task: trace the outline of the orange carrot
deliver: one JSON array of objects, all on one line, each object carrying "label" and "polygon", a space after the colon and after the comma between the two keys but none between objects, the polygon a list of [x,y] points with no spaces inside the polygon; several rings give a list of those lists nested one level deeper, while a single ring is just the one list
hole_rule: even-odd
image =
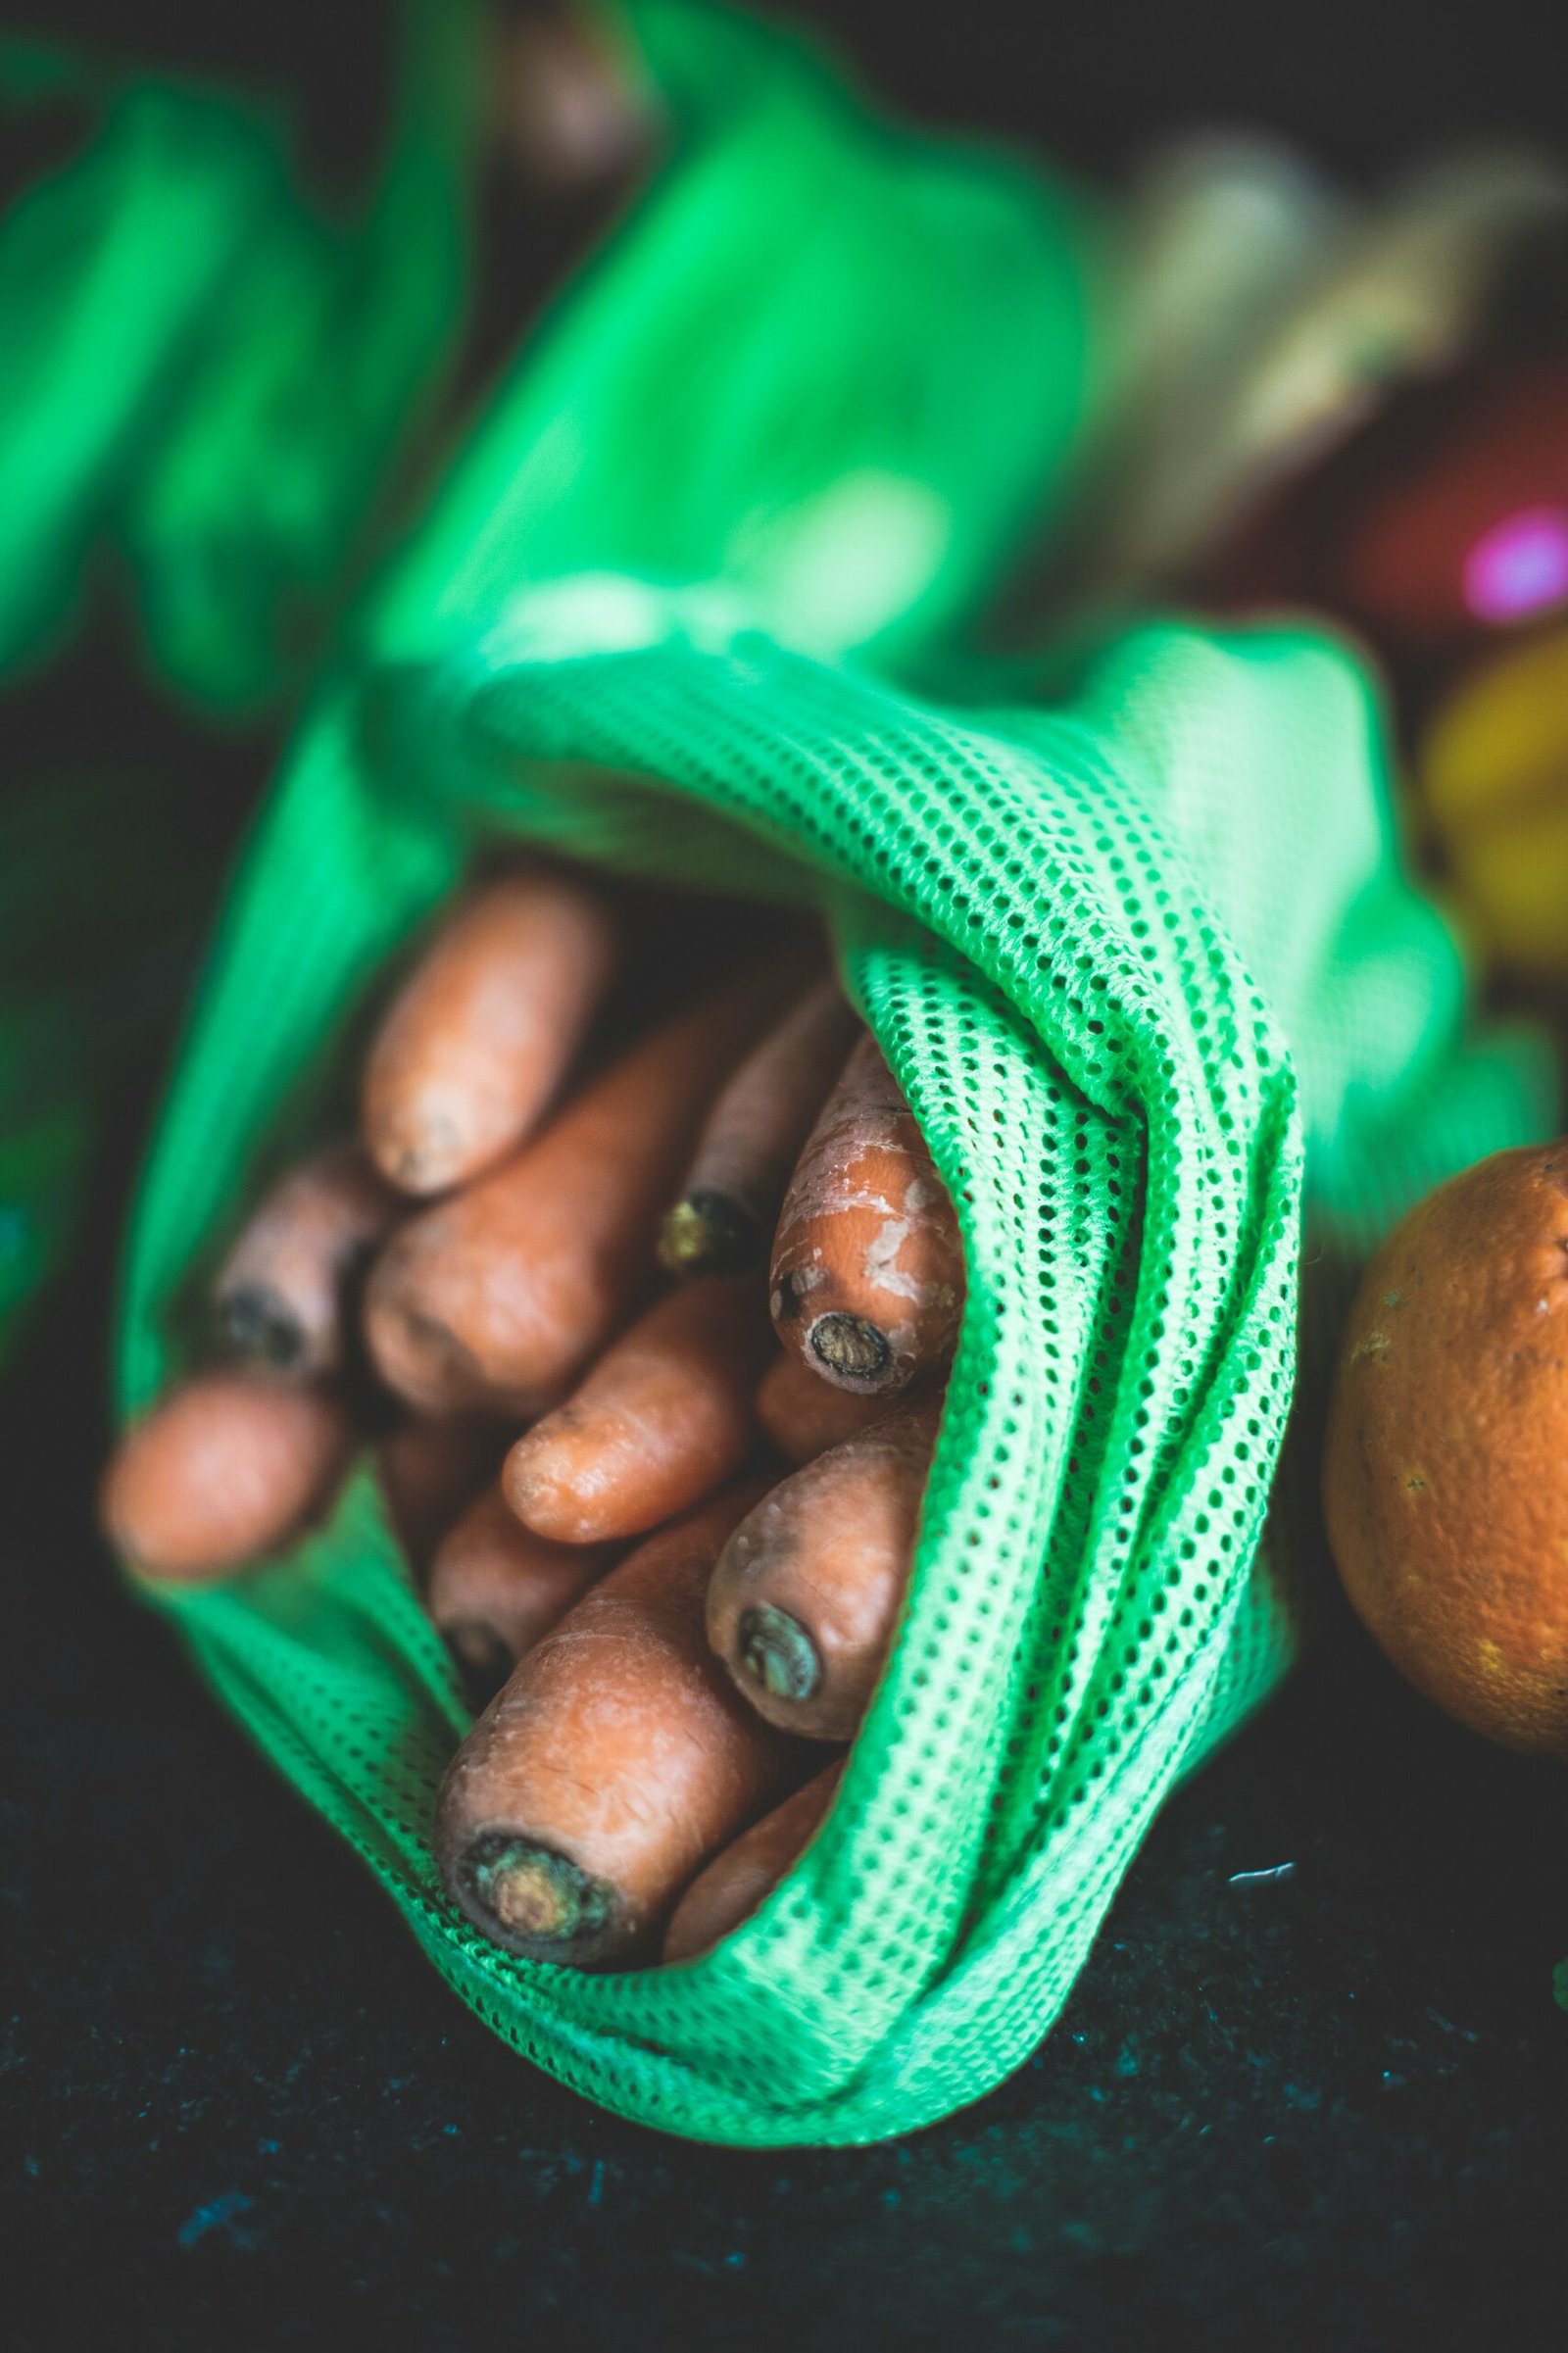
[{"label": "orange carrot", "polygon": [[615,1546],[555,1544],[521,1525],[497,1487],[491,1487],[477,1498],[447,1533],[432,1560],[426,1599],[430,1615],[475,1687],[493,1693],[516,1662],[582,1595],[612,1562]]},{"label": "orange carrot", "polygon": [[576,880],[549,871],[523,871],[485,886],[446,921],[395,1000],[373,1042],[365,1072],[362,1114],[366,1140],[377,1167],[406,1193],[424,1197],[469,1181],[519,1146],[558,1090],[609,983],[615,954],[610,913],[600,895]]},{"label": "orange carrot", "polygon": [[293,1377],[317,1378],[341,1371],[347,1361],[357,1291],[370,1255],[407,1206],[397,1193],[385,1185],[357,1145],[321,1152],[287,1173],[268,1192],[244,1228],[220,1270],[214,1299],[220,1337],[235,1354]]},{"label": "orange carrot", "polygon": [[924,1393],[901,1402],[869,1430],[808,1462],[768,1493],[729,1538],[715,1567],[708,1601],[708,1634],[714,1649],[759,1712],[782,1729],[818,1740],[847,1740],[859,1723],[892,1641],[908,1575],[929,1464],[941,1413],[941,1397]]},{"label": "orange carrot", "polygon": [[376,1446],[375,1461],[389,1519],[406,1554],[416,1569],[424,1568],[437,1542],[452,1527],[482,1486],[492,1478],[508,1434],[504,1426],[474,1415],[444,1419],[411,1416],[397,1424]]},{"label": "orange carrot", "polygon": [[664,1219],[659,1251],[665,1266],[677,1274],[729,1273],[763,1260],[792,1170],[849,1051],[859,1022],[831,978],[808,991],[749,1053],[720,1091],[707,1118],[677,1203]]},{"label": "orange carrot", "polygon": [[393,1391],[429,1411],[484,1406],[528,1418],[558,1403],[639,1299],[650,1276],[654,1220],[689,1147],[690,1135],[728,1064],[798,978],[799,957],[787,955],[752,971],[650,1034],[569,1104],[537,1142],[473,1187],[413,1218],[399,1230],[372,1272],[367,1294],[367,1335],[373,1362]]},{"label": "orange carrot", "polygon": [[773,1247],[770,1307],[781,1341],[826,1379],[862,1394],[890,1394],[949,1358],[956,1336],[964,1290],[964,1266],[956,1220],[919,1131],[873,1040],[867,1036],[856,1049],[818,1120],[789,1187]]},{"label": "orange carrot", "polygon": [[282,1386],[237,1370],[199,1375],[172,1391],[123,1436],[106,1471],[100,1496],[101,1523],[114,1545],[134,1567],[155,1578],[201,1583],[282,1549],[323,1505],[345,1466],[353,1438],[349,1418],[339,1399],[319,1388]]},{"label": "orange carrot", "polygon": [[772,1345],[758,1276],[743,1275],[683,1286],[657,1303],[609,1348],[571,1397],[520,1438],[508,1455],[501,1483],[514,1512],[539,1534],[570,1544],[641,1534],[702,1499],[740,1469],[756,1438],[750,1397],[758,1365]]},{"label": "orange carrot", "polygon": [[757,1392],[756,1410],[764,1434],[785,1458],[798,1467],[869,1427],[889,1411],[889,1398],[878,1395],[865,1396],[837,1387],[793,1355],[775,1355]]},{"label": "orange carrot", "polygon": [[798,1859],[824,1819],[842,1775],[843,1761],[837,1759],[723,1849],[698,1876],[678,1904],[664,1935],[662,1956],[666,1963],[689,1959],[708,1950],[754,1913]]},{"label": "orange carrot", "polygon": [[777,1800],[799,1769],[799,1751],[741,1702],[708,1649],[703,1627],[704,1597],[714,1555],[760,1491],[756,1480],[739,1484],[652,1538],[594,1588],[527,1653],[455,1756],[438,1796],[434,1844],[448,1887],[466,1915],[493,1940],[521,1955],[582,1967],[625,1964],[647,1953],[681,1890],[705,1861]]}]

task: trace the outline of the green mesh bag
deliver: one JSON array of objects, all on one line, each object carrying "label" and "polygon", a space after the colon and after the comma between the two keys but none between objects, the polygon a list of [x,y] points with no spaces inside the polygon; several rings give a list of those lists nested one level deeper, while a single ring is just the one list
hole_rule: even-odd
[{"label": "green mesh bag", "polygon": [[[232,722],[279,706],[325,635],[381,504],[451,365],[467,296],[466,216],[477,14],[465,0],[410,0],[402,10],[396,106],[370,184],[333,204],[302,190],[287,114],[209,88],[163,84],[53,45],[0,37],[0,156],[35,157],[0,219],[0,679],[10,689],[64,652],[83,610],[111,579],[133,615],[153,691]],[[0,817],[0,1369],[11,1362],[44,1292],[74,1245],[118,1086],[166,1027],[219,878],[215,824],[197,824],[174,780],[128,762],[107,734],[103,763],[91,776],[33,773],[14,755]]]},{"label": "green mesh bag", "polygon": [[124,576],[153,672],[202,707],[245,715],[277,704],[320,643],[385,484],[414,443],[455,357],[466,304],[478,15],[470,0],[405,0],[400,17],[395,104],[378,162],[364,188],[333,202],[300,185],[296,130],[283,108],[111,70],[88,55],[0,38],[0,138],[47,109],[68,127],[68,151],[53,170],[36,172],[0,217],[0,320],[7,356],[0,397],[0,673],[46,659],[69,633],[94,570],[110,559]]},{"label": "green mesh bag", "polygon": [[[975,609],[1012,546],[1043,527],[1093,403],[1098,228],[1084,205],[1039,177],[871,120],[810,50],[742,16],[656,3],[618,21],[626,73],[648,84],[663,149],[647,192],[522,351],[492,426],[392,588],[372,634],[382,648],[428,614],[466,615],[528,580],[603,566],[667,580],[720,575],[822,645],[868,644],[884,663],[914,659]],[[0,130],[62,107],[73,143],[0,217],[0,679],[59,650],[98,568],[118,565],[155,680],[210,714],[251,716],[293,694],[379,531],[453,361],[470,291],[467,218],[486,17],[470,0],[408,0],[401,10],[395,104],[376,172],[335,205],[301,188],[288,117],[206,89],[153,84],[35,43],[0,40]],[[170,889],[193,880],[183,840],[144,782],[128,774],[97,804],[113,838],[122,986],[115,1005],[55,988],[17,947],[0,957],[0,1362],[71,1243],[111,1079],[162,1014],[141,984],[142,961],[160,956]],[[0,857],[20,902],[43,907],[73,965],[102,962],[103,911],[74,841],[39,851],[30,814],[5,814]],[[148,1005],[140,1026],[122,1020],[117,1002]]]},{"label": "green mesh bag", "polygon": [[[156,1592],[209,1681],[282,1770],[365,1856],[446,1979],[508,2043],[610,2108],[674,2132],[734,2143],[858,2142],[907,2131],[977,2097],[1022,2059],[1058,2013],[1120,1878],[1164,1795],[1275,1684],[1300,1625],[1288,1524],[1261,1541],[1292,1393],[1302,1220],[1351,1254],[1414,1193],[1477,1152],[1544,1132],[1555,1110],[1545,1052],[1530,1033],[1470,1033],[1456,943],[1400,873],[1373,698],[1347,655],[1300,633],[1220,637],[1151,622],[1079,657],[1045,710],[940,707],[908,683],[937,631],[956,628],[1019,523],[1057,494],[1087,398],[1085,248],[1073,210],[1019,175],[881,132],[862,145],[785,74],[743,135],[717,139],[635,222],[512,386],[318,706],[237,876],[143,1185],[125,1266],[118,1391],[132,1411],[191,1356],[205,1279],[258,1178],[341,1104],[385,964],[489,844],[530,840],[618,871],[818,908],[960,1212],[969,1299],[902,1628],[826,1825],[780,1889],[713,1953],[673,1970],[592,1977],[507,1957],[476,1936],[442,1894],[427,1838],[436,1783],[468,1718],[442,1646],[422,1615],[368,1469],[292,1555],[207,1592]],[[882,207],[886,283],[857,305],[823,189]],[[663,7],[637,15],[650,48],[699,20]]]},{"label": "green mesh bag", "polygon": [[[787,1884],[710,1957],[673,1971],[596,1979],[507,1958],[477,1938],[440,1894],[426,1837],[436,1783],[466,1715],[366,1477],[293,1559],[214,1592],[166,1597],[205,1673],[286,1772],[367,1856],[450,1982],[509,2042],[599,2100],[665,2130],[737,2142],[857,2141],[909,2130],[976,2096],[1021,2060],[1055,2015],[1158,1801],[1271,1688],[1293,1651],[1298,1602],[1259,1539],[1291,1393],[1303,1174],[1301,1107],[1276,1002],[1293,1018],[1324,1226],[1353,1239],[1463,1159],[1547,1130],[1554,1110],[1545,1055],[1529,1036],[1463,1039],[1459,959],[1445,927],[1398,876],[1366,690],[1343,655],[1303,638],[1214,639],[1154,627],[1110,648],[1060,712],[978,718],[941,711],[754,634],[693,643],[670,599],[667,638],[571,657],[547,590],[535,659],[524,610],[498,643],[399,681],[397,740],[421,745],[416,776],[342,724],[308,747],[247,866],[146,1186],[131,1256],[121,1376],[131,1404],[170,1369],[171,1309],[238,1198],[281,1103],[307,1117],[382,956],[453,880],[471,842],[514,833],[620,867],[815,902],[960,1209],[971,1289],[905,1620],[829,1821]],[[1250,939],[1255,986],[1230,939]]]}]

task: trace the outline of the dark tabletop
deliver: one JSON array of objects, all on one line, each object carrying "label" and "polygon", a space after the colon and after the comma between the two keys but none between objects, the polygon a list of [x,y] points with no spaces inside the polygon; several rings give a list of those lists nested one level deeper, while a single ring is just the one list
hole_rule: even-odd
[{"label": "dark tabletop", "polygon": [[[1568,1952],[1568,1779],[1469,1740],[1404,1691],[1341,1614],[1282,1697],[1169,1805],[1129,1876],[1059,2026],[1028,2064],[987,2101],[921,2135],[862,2152],[749,2154],[688,2146],[604,2116],[513,2057],[447,1992],[358,1861],[286,1790],[192,1679],[167,1631],[122,1594],[91,1528],[112,1242],[152,1065],[125,1094],[118,1152],[101,1174],[92,1249],[1,1397],[9,1639],[0,1650],[0,2075],[5,2271],[0,2342],[21,2348],[516,2344],[862,2346],[1339,2348],[1561,2345],[1568,2307],[1568,2015],[1553,2000],[1553,1968]],[[822,2],[879,78],[916,106],[1034,129],[1077,163],[1108,161],[1171,122],[1250,114],[1296,132],[1363,174],[1457,126],[1565,129],[1560,14],[1508,4],[1450,16],[1402,0],[1295,12],[1109,1],[1054,20],[991,4],[922,20]],[[331,13],[218,12],[248,72],[306,72],[330,95],[324,30],[378,18],[360,2]],[[180,56],[192,13],[142,0],[115,19]],[[95,22],[105,13],[73,1],[20,18]]]},{"label": "dark tabletop", "polygon": [[1553,2002],[1553,1965],[1568,1952],[1568,1779],[1463,1736],[1406,1692],[1343,1619],[1279,1700],[1170,1804],[1130,1875],[1060,2024],[1025,2068],[976,2108],[911,2138],[860,2152],[740,2153],[690,2146],[602,2115],[495,2042],[444,1987],[359,1862],[288,1792],[192,1679],[165,1629],[122,1594],[89,1526],[100,1343],[84,1274],[4,1398],[10,1633],[2,1657],[4,2122],[7,2346],[455,2345],[504,2323],[509,2341],[663,2348],[758,2343],[1086,2348],[1195,2343],[1242,2349],[1562,2343],[1568,2015]]}]

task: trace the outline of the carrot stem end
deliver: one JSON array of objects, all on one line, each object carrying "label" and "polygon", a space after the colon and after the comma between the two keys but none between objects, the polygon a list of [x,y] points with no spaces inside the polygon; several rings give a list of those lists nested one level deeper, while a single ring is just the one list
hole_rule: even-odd
[{"label": "carrot stem end", "polygon": [[813,1695],[822,1681],[822,1663],[811,1638],[796,1618],[768,1603],[744,1610],[738,1623],[738,1655],[745,1672],[770,1696],[788,1701],[806,1701]]},{"label": "carrot stem end", "polygon": [[305,1357],[305,1335],[297,1316],[279,1293],[266,1284],[246,1284],[224,1294],[218,1302],[217,1317],[221,1344],[236,1357],[285,1370],[296,1368]]},{"label": "carrot stem end", "polygon": [[590,1961],[613,1925],[617,1893],[609,1883],[593,1877],[564,1856],[535,1841],[504,1831],[482,1833],[468,1843],[460,1860],[457,1890],[471,1918],[496,1941],[522,1957],[580,1965]]},{"label": "carrot stem end", "polygon": [[662,1266],[676,1275],[719,1275],[740,1272],[760,1260],[765,1238],[759,1222],[737,1197],[715,1190],[699,1190],[688,1195],[667,1213],[661,1231],[658,1252]]},{"label": "carrot stem end", "polygon": [[835,1310],[817,1318],[807,1337],[810,1351],[831,1377],[842,1384],[875,1390],[884,1386],[892,1365],[892,1352],[885,1335],[866,1319]]}]

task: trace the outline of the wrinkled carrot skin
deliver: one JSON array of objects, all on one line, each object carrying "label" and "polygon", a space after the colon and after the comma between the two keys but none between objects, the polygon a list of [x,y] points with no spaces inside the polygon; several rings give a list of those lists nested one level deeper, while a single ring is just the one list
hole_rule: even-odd
[{"label": "wrinkled carrot skin", "polygon": [[518,1659],[572,1607],[616,1558],[617,1546],[555,1544],[520,1524],[498,1488],[493,1485],[475,1499],[444,1536],[430,1566],[426,1601],[431,1618],[476,1686],[497,1689]]},{"label": "wrinkled carrot skin", "polygon": [[928,1470],[941,1413],[941,1397],[924,1392],[900,1402],[868,1431],[820,1455],[773,1488],[732,1533],[715,1566],[708,1602],[709,1640],[752,1704],[773,1724],[804,1737],[841,1741],[854,1736],[891,1645],[908,1577]]},{"label": "wrinkled carrot skin", "polygon": [[119,1552],[135,1568],[153,1578],[191,1584],[212,1580],[284,1549],[327,1501],[346,1466],[353,1435],[346,1408],[327,1391],[279,1385],[239,1370],[200,1375],[172,1391],[123,1436],[106,1470],[99,1500],[102,1526]]},{"label": "wrinkled carrot skin", "polygon": [[653,1032],[571,1103],[538,1140],[488,1177],[405,1223],[373,1268],[366,1296],[366,1334],[374,1366],[392,1390],[422,1410],[491,1409],[530,1419],[558,1404],[638,1302],[650,1280],[654,1222],[687,1154],[693,1129],[734,1056],[798,980],[800,957],[788,955],[753,970]]},{"label": "wrinkled carrot skin", "polygon": [[368,1152],[387,1180],[407,1194],[423,1197],[471,1181],[522,1144],[562,1084],[612,975],[616,946],[610,911],[598,893],[568,877],[546,870],[508,875],[473,894],[442,926],[391,1005],[369,1051],[363,1083],[362,1125]]},{"label": "wrinkled carrot skin", "polygon": [[792,1353],[775,1355],[757,1391],[756,1413],[765,1436],[783,1457],[797,1467],[862,1432],[890,1410],[890,1400],[881,1395],[862,1395],[837,1387]]},{"label": "wrinkled carrot skin", "polygon": [[215,1288],[215,1307],[220,1334],[236,1355],[292,1379],[318,1379],[343,1371],[353,1352],[352,1333],[359,1286],[371,1255],[408,1205],[381,1178],[356,1144],[319,1153],[284,1175],[266,1195],[225,1259]]},{"label": "wrinkled carrot skin", "polygon": [[446,1421],[413,1416],[397,1424],[376,1446],[375,1462],[390,1521],[404,1550],[416,1569],[424,1569],[437,1544],[494,1473],[509,1434],[504,1426],[477,1416],[459,1416]]},{"label": "wrinkled carrot skin", "polygon": [[501,1481],[511,1508],[537,1534],[568,1544],[599,1542],[639,1535],[693,1505],[741,1469],[757,1439],[751,1398],[759,1366],[771,1348],[760,1276],[748,1275],[687,1284],[655,1304],[608,1348],[569,1398],[521,1437],[509,1453]]},{"label": "wrinkled carrot skin", "polygon": [[860,1394],[891,1395],[949,1360],[956,1341],[964,1297],[964,1266],[956,1220],[918,1128],[869,1035],[856,1048],[802,1154],[780,1214],[771,1262],[770,1309],[780,1341],[824,1378]]},{"label": "wrinkled carrot skin", "polygon": [[720,1852],[697,1877],[675,1909],[664,1935],[662,1958],[667,1963],[690,1959],[709,1950],[754,1913],[794,1865],[823,1821],[842,1776],[843,1760],[835,1760]]},{"label": "wrinkled carrot skin", "polygon": [[458,1751],[441,1786],[435,1824],[436,1854],[454,1899],[486,1936],[514,1952],[583,1968],[623,1965],[650,1953],[676,1898],[706,1860],[777,1801],[800,1771],[800,1751],[745,1706],[707,1648],[703,1601],[716,1551],[760,1492],[754,1480],[742,1482],[652,1538],[599,1583],[529,1651]]},{"label": "wrinkled carrot skin", "polygon": [[661,1259],[673,1272],[720,1274],[762,1262],[797,1159],[860,1026],[835,982],[829,978],[807,992],[742,1059],[717,1096],[703,1128],[677,1202],[661,1231]]}]

